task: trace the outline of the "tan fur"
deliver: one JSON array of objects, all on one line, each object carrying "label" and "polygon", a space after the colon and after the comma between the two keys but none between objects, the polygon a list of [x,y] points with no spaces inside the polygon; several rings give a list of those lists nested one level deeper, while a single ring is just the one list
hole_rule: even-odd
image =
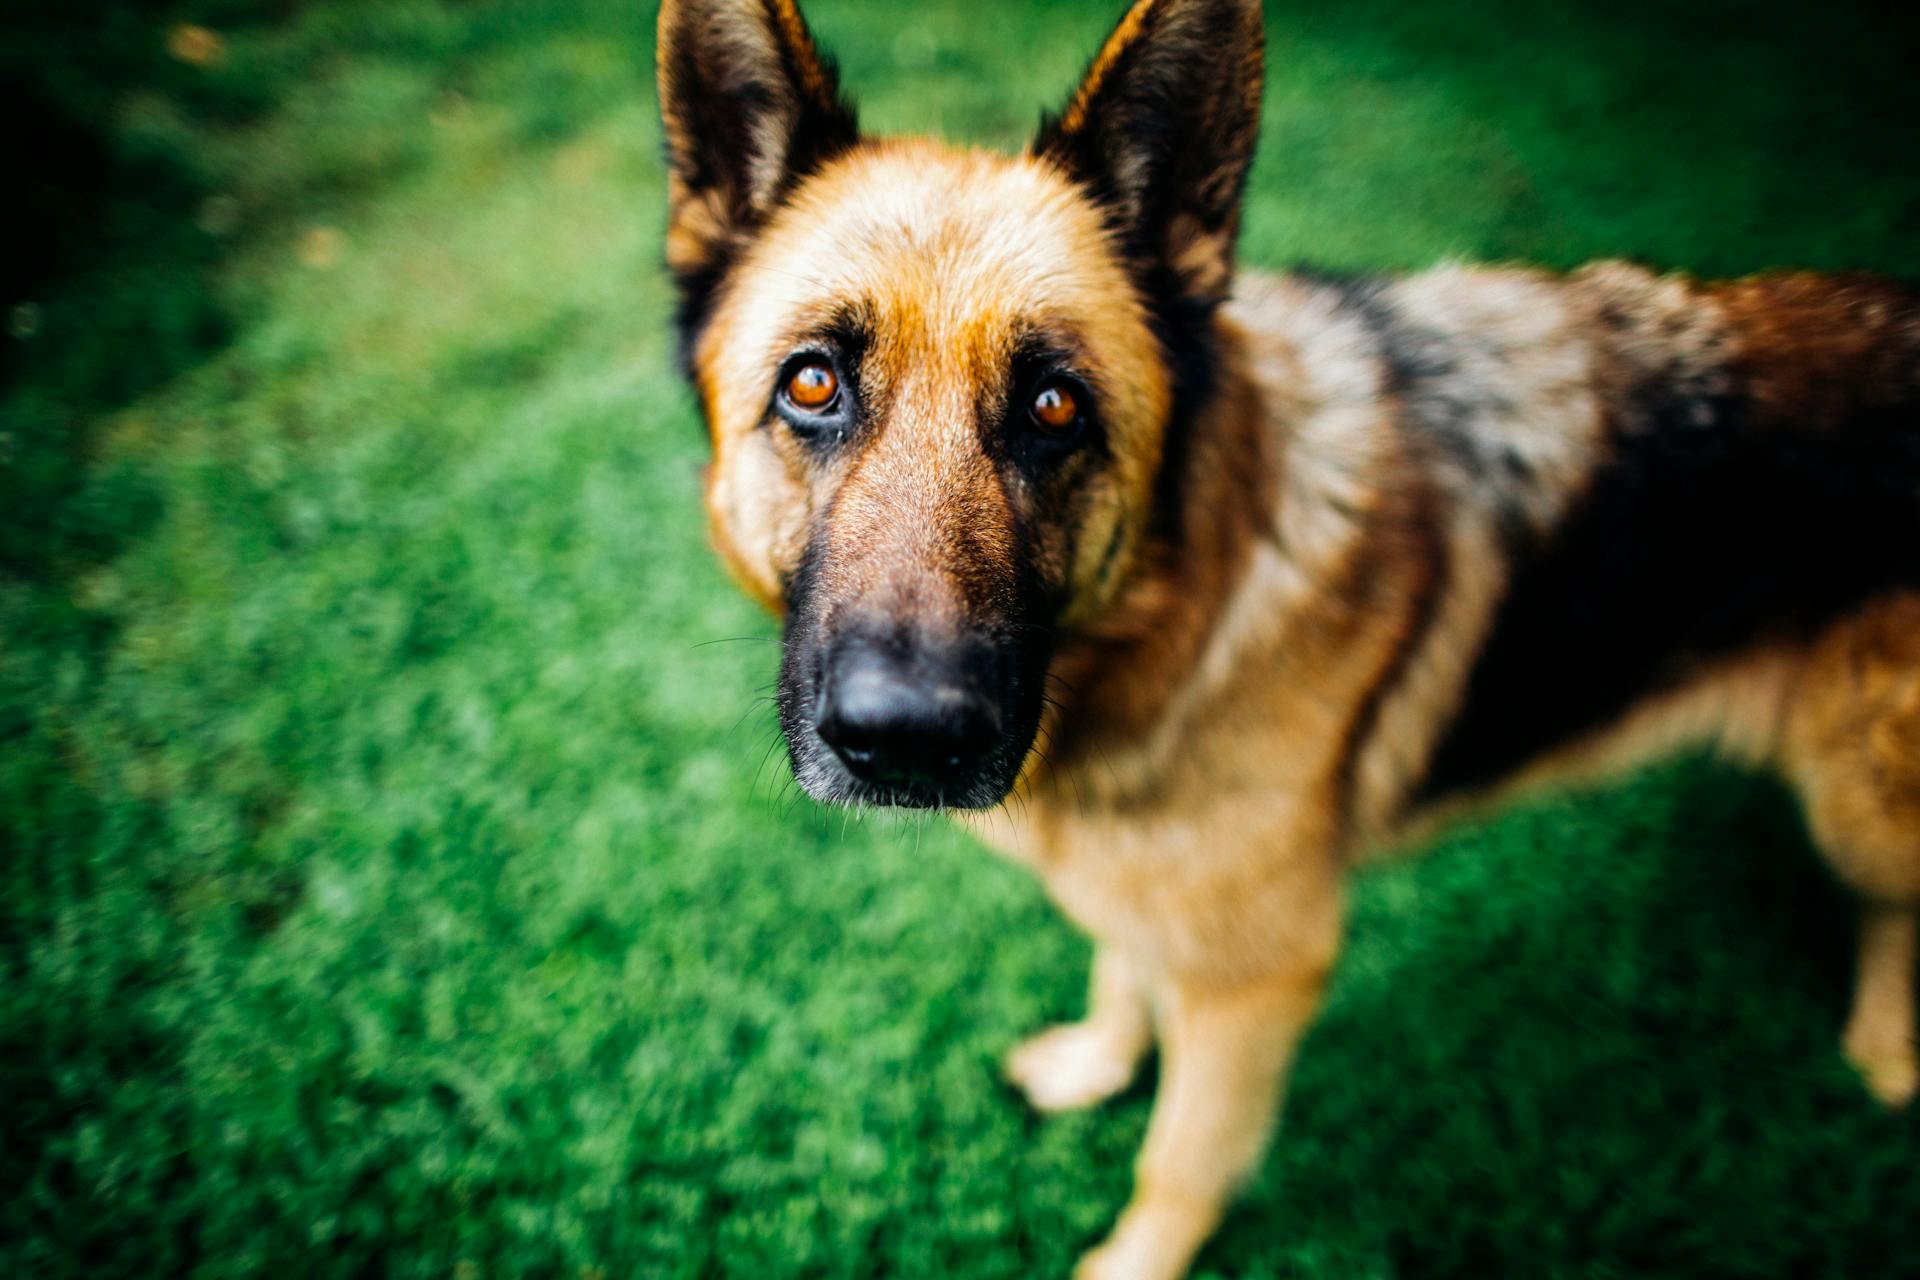
[{"label": "tan fur", "polygon": [[1846,1051],[1881,1098],[1897,1105],[1911,1100],[1920,1084],[1915,1048],[1916,908],[1920,908],[1920,673],[1920,594],[1892,597],[1833,627],[1808,653],[1794,689],[1782,739],[1782,763],[1803,794],[1813,834],[1839,874],[1857,890],[1866,904],[1854,1007],[1844,1038]]},{"label": "tan fur", "polygon": [[[668,256],[694,268],[741,240],[690,362],[715,449],[706,498],[717,549],[747,589],[776,610],[808,554],[821,613],[858,609],[956,632],[1010,593],[1021,555],[1060,590],[1049,707],[1007,805],[963,819],[987,841],[1036,871],[1063,909],[1099,941],[1086,1020],[1029,1040],[1006,1070],[1042,1110],[1090,1105],[1124,1087],[1156,1035],[1162,1056],[1158,1096],[1131,1203],[1081,1276],[1157,1280],[1180,1276],[1265,1148],[1295,1042],[1312,1018],[1341,941],[1344,873],[1355,854],[1414,840],[1438,822],[1536,785],[1589,778],[1689,745],[1778,768],[1801,789],[1818,843],[1867,905],[1856,1006],[1844,1045],[1881,1098],[1901,1102],[1915,1091],[1913,975],[1920,890],[1920,593],[1886,591],[1815,634],[1770,633],[1662,684],[1619,714],[1473,796],[1427,807],[1416,792],[1510,591],[1508,541],[1549,535],[1580,505],[1614,442],[1643,428],[1636,389],[1655,382],[1706,406],[1744,377],[1770,420],[1800,423],[1910,396],[1920,325],[1897,294],[1866,282],[1790,276],[1715,286],[1608,262],[1564,278],[1521,269],[1447,268],[1379,286],[1398,323],[1442,336],[1452,376],[1475,397],[1442,440],[1404,427],[1414,414],[1374,332],[1336,291],[1303,279],[1242,276],[1208,331],[1218,358],[1210,391],[1170,440],[1174,378],[1130,272],[1136,257],[1071,168],[1150,41],[1192,19],[1196,2],[1141,0],[1103,48],[1040,155],[1010,158],[913,141],[864,141],[828,157],[743,232],[738,212],[689,185],[676,185]],[[1060,515],[991,460],[979,407],[1007,394],[1008,360],[1035,329],[1075,353],[1098,387],[1110,461]],[[824,460],[767,421],[770,378],[799,340],[850,311],[874,333],[861,365],[869,424],[857,445]],[[1232,192],[1202,191],[1203,219],[1171,228],[1163,246],[1174,278],[1201,300],[1224,287],[1233,231]],[[801,54],[801,93],[832,96],[792,4],[713,0],[734,22],[774,16],[760,35]],[[1251,147],[1229,92],[1221,145]],[[1257,7],[1227,15],[1258,33]],[[687,23],[663,12],[663,42]]]}]

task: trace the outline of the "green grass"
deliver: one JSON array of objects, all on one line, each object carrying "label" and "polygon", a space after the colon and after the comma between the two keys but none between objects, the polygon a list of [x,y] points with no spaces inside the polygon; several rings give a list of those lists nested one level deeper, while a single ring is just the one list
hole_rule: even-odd
[{"label": "green grass", "polygon": [[[823,813],[787,793],[760,695],[775,663],[774,629],[728,588],[706,551],[697,502],[701,431],[672,369],[647,12],[630,3],[360,1],[301,6],[190,5],[228,41],[217,66],[171,64],[149,8],[88,24],[52,4],[11,55],[101,148],[87,213],[53,201],[71,243],[18,285],[36,323],[12,344],[0,417],[0,624],[0,1275],[1018,1277],[1060,1273],[1118,1209],[1149,1106],[1145,1084],[1097,1114],[1040,1121],[994,1079],[995,1057],[1022,1032],[1077,1010],[1087,950],[1027,879],[944,828]],[[1878,1112],[1837,1057],[1852,926],[1786,798],[1769,784],[1683,761],[1595,795],[1550,797],[1360,879],[1350,948],[1300,1062],[1281,1143],[1200,1268],[1211,1277],[1920,1275],[1920,1118]],[[1250,262],[1407,267],[1449,256],[1574,261],[1609,254],[1723,274],[1782,264],[1920,271],[1911,40],[1864,15],[1790,6],[1296,0],[1273,11],[1269,110],[1246,223]],[[871,125],[1012,146],[1067,88],[1116,6],[958,5],[926,13],[876,0],[815,0]]]}]

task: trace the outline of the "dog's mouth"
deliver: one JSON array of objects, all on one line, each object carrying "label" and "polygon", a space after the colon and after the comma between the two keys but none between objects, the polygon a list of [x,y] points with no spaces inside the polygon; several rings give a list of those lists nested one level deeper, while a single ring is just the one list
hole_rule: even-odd
[{"label": "dog's mouth", "polygon": [[843,635],[821,645],[790,634],[785,647],[777,703],[795,779],[814,799],[833,805],[976,810],[998,806],[1015,784],[1038,730],[1046,655],[1017,646],[978,641],[934,643],[873,631]]}]

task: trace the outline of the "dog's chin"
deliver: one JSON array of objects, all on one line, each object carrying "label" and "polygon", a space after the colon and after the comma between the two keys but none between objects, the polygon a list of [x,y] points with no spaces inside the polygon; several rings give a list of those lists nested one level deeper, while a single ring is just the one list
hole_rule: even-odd
[{"label": "dog's chin", "polygon": [[827,745],[809,727],[800,743],[793,741],[797,734],[788,734],[789,755],[795,778],[803,790],[816,801],[832,806],[850,808],[894,808],[914,810],[989,810],[999,805],[1012,789],[1027,751],[1005,748],[973,771],[934,783],[880,783],[854,776]]}]

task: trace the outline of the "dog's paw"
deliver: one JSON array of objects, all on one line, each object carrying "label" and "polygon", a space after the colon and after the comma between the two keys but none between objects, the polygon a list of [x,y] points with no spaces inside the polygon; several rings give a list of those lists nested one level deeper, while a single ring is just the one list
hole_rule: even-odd
[{"label": "dog's paw", "polygon": [[1920,1089],[1920,1063],[1911,1047],[1903,1047],[1890,1050],[1874,1051],[1849,1047],[1848,1057],[1872,1093],[1889,1108],[1901,1108],[1911,1101]]},{"label": "dog's paw", "polygon": [[1073,1280],[1179,1280],[1186,1275],[1194,1254],[1211,1231],[1218,1213],[1190,1212],[1167,1204],[1134,1204],[1122,1215],[1108,1239],[1082,1256],[1073,1273]]},{"label": "dog's paw", "polygon": [[1122,1091],[1131,1082],[1143,1050],[1108,1029],[1082,1021],[1053,1027],[1019,1044],[1009,1056],[1003,1069],[1008,1080],[1022,1090],[1033,1107],[1043,1112],[1060,1112],[1090,1107]]},{"label": "dog's paw", "polygon": [[1131,1247],[1125,1240],[1110,1240],[1082,1255],[1072,1274],[1072,1280],[1178,1280],[1183,1273],[1179,1270],[1169,1271],[1152,1256],[1151,1252],[1136,1245]]},{"label": "dog's paw", "polygon": [[1103,1245],[1083,1254],[1072,1272],[1072,1280],[1131,1280],[1131,1273],[1127,1270],[1125,1260],[1119,1257],[1110,1245]]}]

